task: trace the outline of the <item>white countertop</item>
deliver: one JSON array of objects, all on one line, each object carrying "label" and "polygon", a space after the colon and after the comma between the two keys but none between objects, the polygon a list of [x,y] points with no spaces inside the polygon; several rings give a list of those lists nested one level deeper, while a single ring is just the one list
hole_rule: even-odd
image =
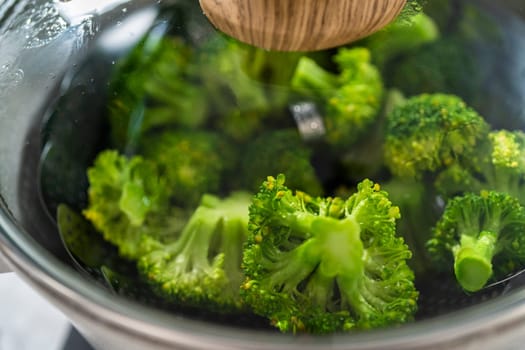
[{"label": "white countertop", "polygon": [[0,275],[0,318],[0,350],[61,350],[71,328],[70,324],[63,314],[34,291],[14,273],[5,273]]}]

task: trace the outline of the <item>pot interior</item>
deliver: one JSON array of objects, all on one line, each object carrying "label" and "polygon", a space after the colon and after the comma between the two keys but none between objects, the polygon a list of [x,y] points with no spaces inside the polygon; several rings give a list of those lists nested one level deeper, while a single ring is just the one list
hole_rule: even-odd
[{"label": "pot interior", "polygon": [[[3,186],[16,187],[16,196],[10,195],[8,189],[2,193],[5,207],[19,227],[22,235],[30,235],[35,242],[63,264],[72,267],[69,273],[80,274],[103,293],[110,293],[139,303],[193,319],[219,324],[227,323],[236,328],[271,330],[266,320],[254,316],[234,317],[205,314],[190,308],[168,305],[158,300],[138,278],[133,264],[119,257],[113,246],[95,238],[89,242],[94,251],[93,255],[109,254],[101,259],[107,270],[101,269],[100,260],[92,264],[66,250],[57,229],[57,209],[60,204],[66,204],[78,214],[86,207],[88,182],[86,172],[99,152],[107,147],[112,136],[108,119],[108,103],[114,96],[114,73],[145,34],[151,40],[159,40],[167,35],[181,38],[192,47],[199,49],[209,42],[224,46],[228,41],[209,25],[195,2],[180,1],[162,5],[157,8],[150,26],[127,42],[123,40],[139,18],[152,9],[146,7],[132,11],[115,23],[94,35],[88,49],[81,52],[63,73],[56,78],[54,87],[47,90],[49,94],[35,113],[25,119],[23,146],[2,153],[8,164],[18,164],[18,177],[4,175]],[[450,57],[457,55],[463,64],[460,68],[443,64],[443,70],[458,70],[450,77],[444,78],[422,67],[412,66],[419,76],[410,76],[410,71],[398,70],[398,61],[384,67],[385,86],[396,86],[402,79],[406,95],[438,92],[456,94],[486,118],[494,129],[525,129],[525,8],[517,1],[451,1],[433,0],[425,11],[436,21],[442,36],[444,50],[449,50]],[[431,274],[416,281],[420,296],[416,322],[456,312],[461,309],[483,304],[489,299],[502,298],[522,288],[519,280],[470,295],[459,289],[453,280],[439,274]],[[327,160],[320,157],[316,160],[320,176],[330,183],[339,177],[339,167],[328,169]],[[0,120],[0,136],[9,133],[3,126],[16,127],[16,117]],[[123,149],[131,155],[135,150],[132,141]],[[294,114],[284,114],[294,127]],[[286,86],[275,86],[275,91],[287,90]],[[360,166],[365,170],[365,162]]]}]

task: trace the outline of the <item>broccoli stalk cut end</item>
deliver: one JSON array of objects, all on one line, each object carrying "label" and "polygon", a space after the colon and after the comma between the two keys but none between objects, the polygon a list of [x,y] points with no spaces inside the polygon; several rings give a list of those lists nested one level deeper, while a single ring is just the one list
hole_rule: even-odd
[{"label": "broccoli stalk cut end", "polygon": [[448,201],[442,216],[435,226],[432,237],[427,243],[430,256],[435,261],[437,266],[443,266],[448,269],[453,269],[458,282],[465,291],[476,292],[483,288],[489,280],[497,280],[505,277],[514,271],[517,266],[525,264],[525,246],[522,234],[525,229],[525,209],[516,198],[504,193],[493,191],[483,191],[479,194],[469,193],[462,196],[458,196]]},{"label": "broccoli stalk cut end", "polygon": [[464,290],[471,292],[480,290],[484,286],[493,274],[492,261],[495,252],[495,248],[497,240],[497,235],[489,231],[482,231],[476,239],[468,235],[463,235],[460,240],[461,244],[454,251],[454,271],[457,279]]}]

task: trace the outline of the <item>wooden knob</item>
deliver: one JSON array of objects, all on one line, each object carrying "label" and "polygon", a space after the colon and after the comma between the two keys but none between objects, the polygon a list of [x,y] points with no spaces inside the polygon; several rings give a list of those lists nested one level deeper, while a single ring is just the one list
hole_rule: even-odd
[{"label": "wooden knob", "polygon": [[406,3],[406,0],[199,0],[205,14],[216,28],[241,41],[270,50],[291,51],[308,51],[324,49],[342,45],[364,37],[380,29],[389,23],[399,14]]}]

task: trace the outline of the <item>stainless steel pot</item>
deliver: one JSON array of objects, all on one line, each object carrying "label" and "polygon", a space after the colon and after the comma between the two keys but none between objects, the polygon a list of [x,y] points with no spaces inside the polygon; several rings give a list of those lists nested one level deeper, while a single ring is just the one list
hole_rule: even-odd
[{"label": "stainless steel pot", "polygon": [[[372,331],[354,334],[319,337],[282,335],[274,332],[253,330],[204,321],[151,308],[111,293],[80,273],[75,269],[62,246],[53,223],[41,208],[37,182],[42,145],[43,129],[51,105],[73,86],[78,87],[76,99],[84,109],[95,114],[100,103],[97,99],[106,84],[103,78],[118,56],[137,41],[156,19],[161,2],[140,1],[93,3],[87,8],[67,7],[80,0],[67,3],[33,0],[15,1],[7,0],[0,5],[0,250],[8,265],[51,302],[63,311],[97,349],[388,349],[520,349],[525,339],[525,288],[520,288],[487,302],[394,329]],[[488,60],[495,62],[490,78],[478,87],[481,95],[477,107],[487,114],[506,115],[516,127],[525,128],[525,3],[521,0],[491,1],[479,0],[469,2],[483,8],[499,31],[499,38],[495,43],[480,39],[478,50],[480,68]],[[80,150],[90,148],[90,143],[96,135],[96,122],[72,112],[62,131],[80,136],[76,140],[80,158],[87,155]],[[211,29],[198,13],[185,19],[184,24],[195,40]],[[86,57],[97,63],[86,70],[82,63]]]}]

